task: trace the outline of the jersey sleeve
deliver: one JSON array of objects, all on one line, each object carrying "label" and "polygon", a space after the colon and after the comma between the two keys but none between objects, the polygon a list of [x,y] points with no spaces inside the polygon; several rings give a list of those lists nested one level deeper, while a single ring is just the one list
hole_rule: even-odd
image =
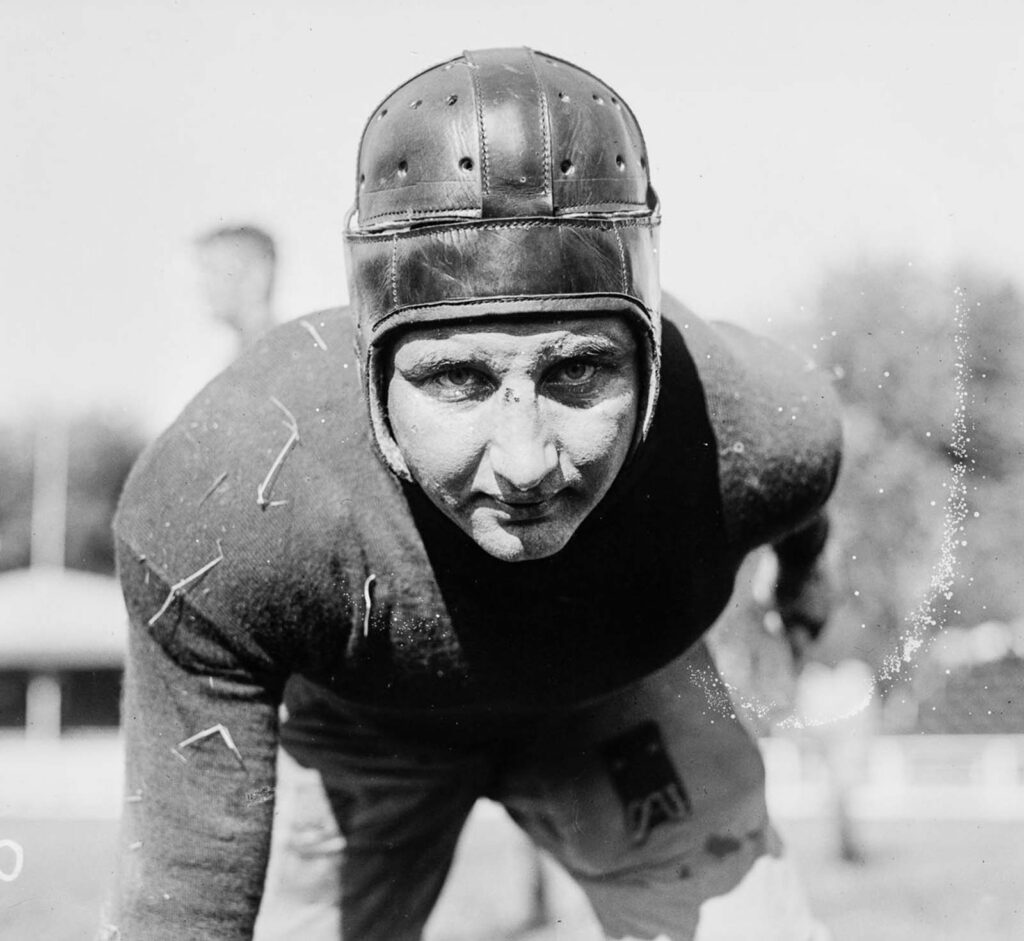
[{"label": "jersey sleeve", "polygon": [[358,381],[350,364],[351,337],[345,312],[335,310],[278,327],[200,391],[170,428],[146,449],[126,482],[115,520],[119,572],[131,622],[122,719],[126,746],[126,796],[118,881],[109,922],[127,939],[199,938],[250,939],[263,884],[272,813],[278,706],[288,677],[296,673],[333,675],[356,619],[352,601],[361,585],[362,559],[351,519],[358,505],[352,493],[370,453],[359,434]]},{"label": "jersey sleeve", "polygon": [[[178,593],[122,543],[118,562],[131,624],[122,713],[126,753],[125,798],[119,848],[118,875],[104,918],[120,938],[159,941],[189,937],[231,940],[250,939],[263,887],[272,817],[278,709],[284,678],[240,648],[189,605],[187,590]],[[201,576],[190,586],[199,590]]]},{"label": "jersey sleeve", "polygon": [[[836,487],[843,456],[843,433],[839,398],[827,378],[808,360],[767,339],[733,327],[720,328],[747,381],[738,400],[733,392],[729,407],[723,408],[724,442],[719,446],[727,524],[742,549],[772,543],[787,562],[805,553],[817,556],[827,532],[825,505]],[[749,445],[736,446],[745,438]]]},{"label": "jersey sleeve", "polygon": [[809,362],[772,341],[728,324],[700,325],[694,320],[683,332],[700,377],[716,442],[724,524],[729,541],[740,553],[779,540],[805,527],[821,510],[835,487],[841,462],[842,434],[838,399],[828,379]]}]

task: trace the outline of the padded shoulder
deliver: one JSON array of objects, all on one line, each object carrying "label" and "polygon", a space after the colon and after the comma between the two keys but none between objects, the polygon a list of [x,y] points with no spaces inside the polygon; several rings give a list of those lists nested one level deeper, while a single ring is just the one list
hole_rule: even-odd
[{"label": "padded shoulder", "polygon": [[[211,382],[192,401],[169,429],[144,452],[126,483],[115,522],[116,535],[138,564],[144,565],[169,587],[205,569],[205,574],[182,592],[190,606],[213,623],[250,631],[309,631],[310,613],[333,622],[346,619],[362,562],[346,551],[364,508],[381,505],[379,491],[395,488],[370,447],[347,310],[334,310],[293,321],[276,329]],[[311,586],[326,586],[314,597]]]},{"label": "padded shoulder", "polygon": [[777,539],[801,525],[823,505],[834,487],[840,464],[842,441],[839,402],[827,378],[810,363],[775,343],[736,326],[703,321],[670,296],[664,296],[663,315],[679,328],[700,378],[713,431],[717,442],[719,473],[725,528],[730,542],[744,551]]}]

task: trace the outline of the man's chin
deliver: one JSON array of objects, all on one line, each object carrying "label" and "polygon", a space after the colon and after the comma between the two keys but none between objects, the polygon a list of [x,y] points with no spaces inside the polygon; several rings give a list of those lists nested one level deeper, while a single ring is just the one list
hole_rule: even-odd
[{"label": "man's chin", "polygon": [[548,521],[541,521],[524,524],[500,524],[489,520],[489,525],[475,526],[469,534],[481,549],[497,559],[507,562],[521,562],[538,560],[552,556],[565,547],[574,530]]}]

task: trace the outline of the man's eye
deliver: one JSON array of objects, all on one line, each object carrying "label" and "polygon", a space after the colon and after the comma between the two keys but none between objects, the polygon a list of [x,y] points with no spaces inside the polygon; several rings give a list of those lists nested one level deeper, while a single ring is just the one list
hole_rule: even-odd
[{"label": "man's eye", "polygon": [[475,399],[487,394],[491,384],[486,374],[471,367],[451,366],[437,368],[421,378],[418,383],[424,389],[441,398],[454,400]]},{"label": "man's eye", "polygon": [[442,385],[450,387],[463,388],[470,385],[477,381],[479,377],[473,370],[465,368],[451,368],[439,373],[434,377],[436,382]]},{"label": "man's eye", "polygon": [[575,384],[586,382],[593,378],[599,368],[596,364],[581,360],[568,360],[555,368],[552,378],[558,382],[567,382]]}]

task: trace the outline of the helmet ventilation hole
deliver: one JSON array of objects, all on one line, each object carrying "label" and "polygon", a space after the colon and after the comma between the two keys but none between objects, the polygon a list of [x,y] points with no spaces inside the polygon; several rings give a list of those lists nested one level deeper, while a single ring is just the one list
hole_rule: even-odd
[{"label": "helmet ventilation hole", "polygon": [[640,156],[640,165],[642,169],[646,171],[647,167],[647,161],[645,156]]},{"label": "helmet ventilation hole", "polygon": [[458,95],[454,94],[450,94],[447,99],[447,105],[451,106],[457,103],[458,99]]},{"label": "helmet ventilation hole", "polygon": [[626,166],[625,161],[621,155],[616,155],[616,166],[620,172],[624,171]]},{"label": "helmet ventilation hole", "polygon": [[573,162],[568,159],[564,159],[560,165],[561,172],[565,175],[571,175],[575,170]]},{"label": "helmet ventilation hole", "polygon": [[592,95],[593,100],[599,105],[604,105],[604,100],[602,96],[596,93]]},{"label": "helmet ventilation hole", "polygon": [[466,156],[460,159],[459,164],[460,169],[467,171],[471,171],[474,165],[473,161],[470,157]]},{"label": "helmet ventilation hole", "polygon": [[408,166],[407,161],[403,159],[398,165],[398,175],[401,177],[405,177],[408,170]]},{"label": "helmet ventilation hole", "polygon": [[361,173],[359,179],[359,184],[360,188],[365,188],[365,173]]},{"label": "helmet ventilation hole", "polygon": [[422,99],[417,99],[410,103],[410,108],[414,110],[418,109],[422,104]]},{"label": "helmet ventilation hole", "polygon": [[386,109],[382,109],[378,115],[378,120],[382,120],[388,113],[388,109],[384,108]]},{"label": "helmet ventilation hole", "polygon": [[571,100],[570,96],[564,92],[559,92],[558,95],[559,100],[566,103],[570,102]]}]

